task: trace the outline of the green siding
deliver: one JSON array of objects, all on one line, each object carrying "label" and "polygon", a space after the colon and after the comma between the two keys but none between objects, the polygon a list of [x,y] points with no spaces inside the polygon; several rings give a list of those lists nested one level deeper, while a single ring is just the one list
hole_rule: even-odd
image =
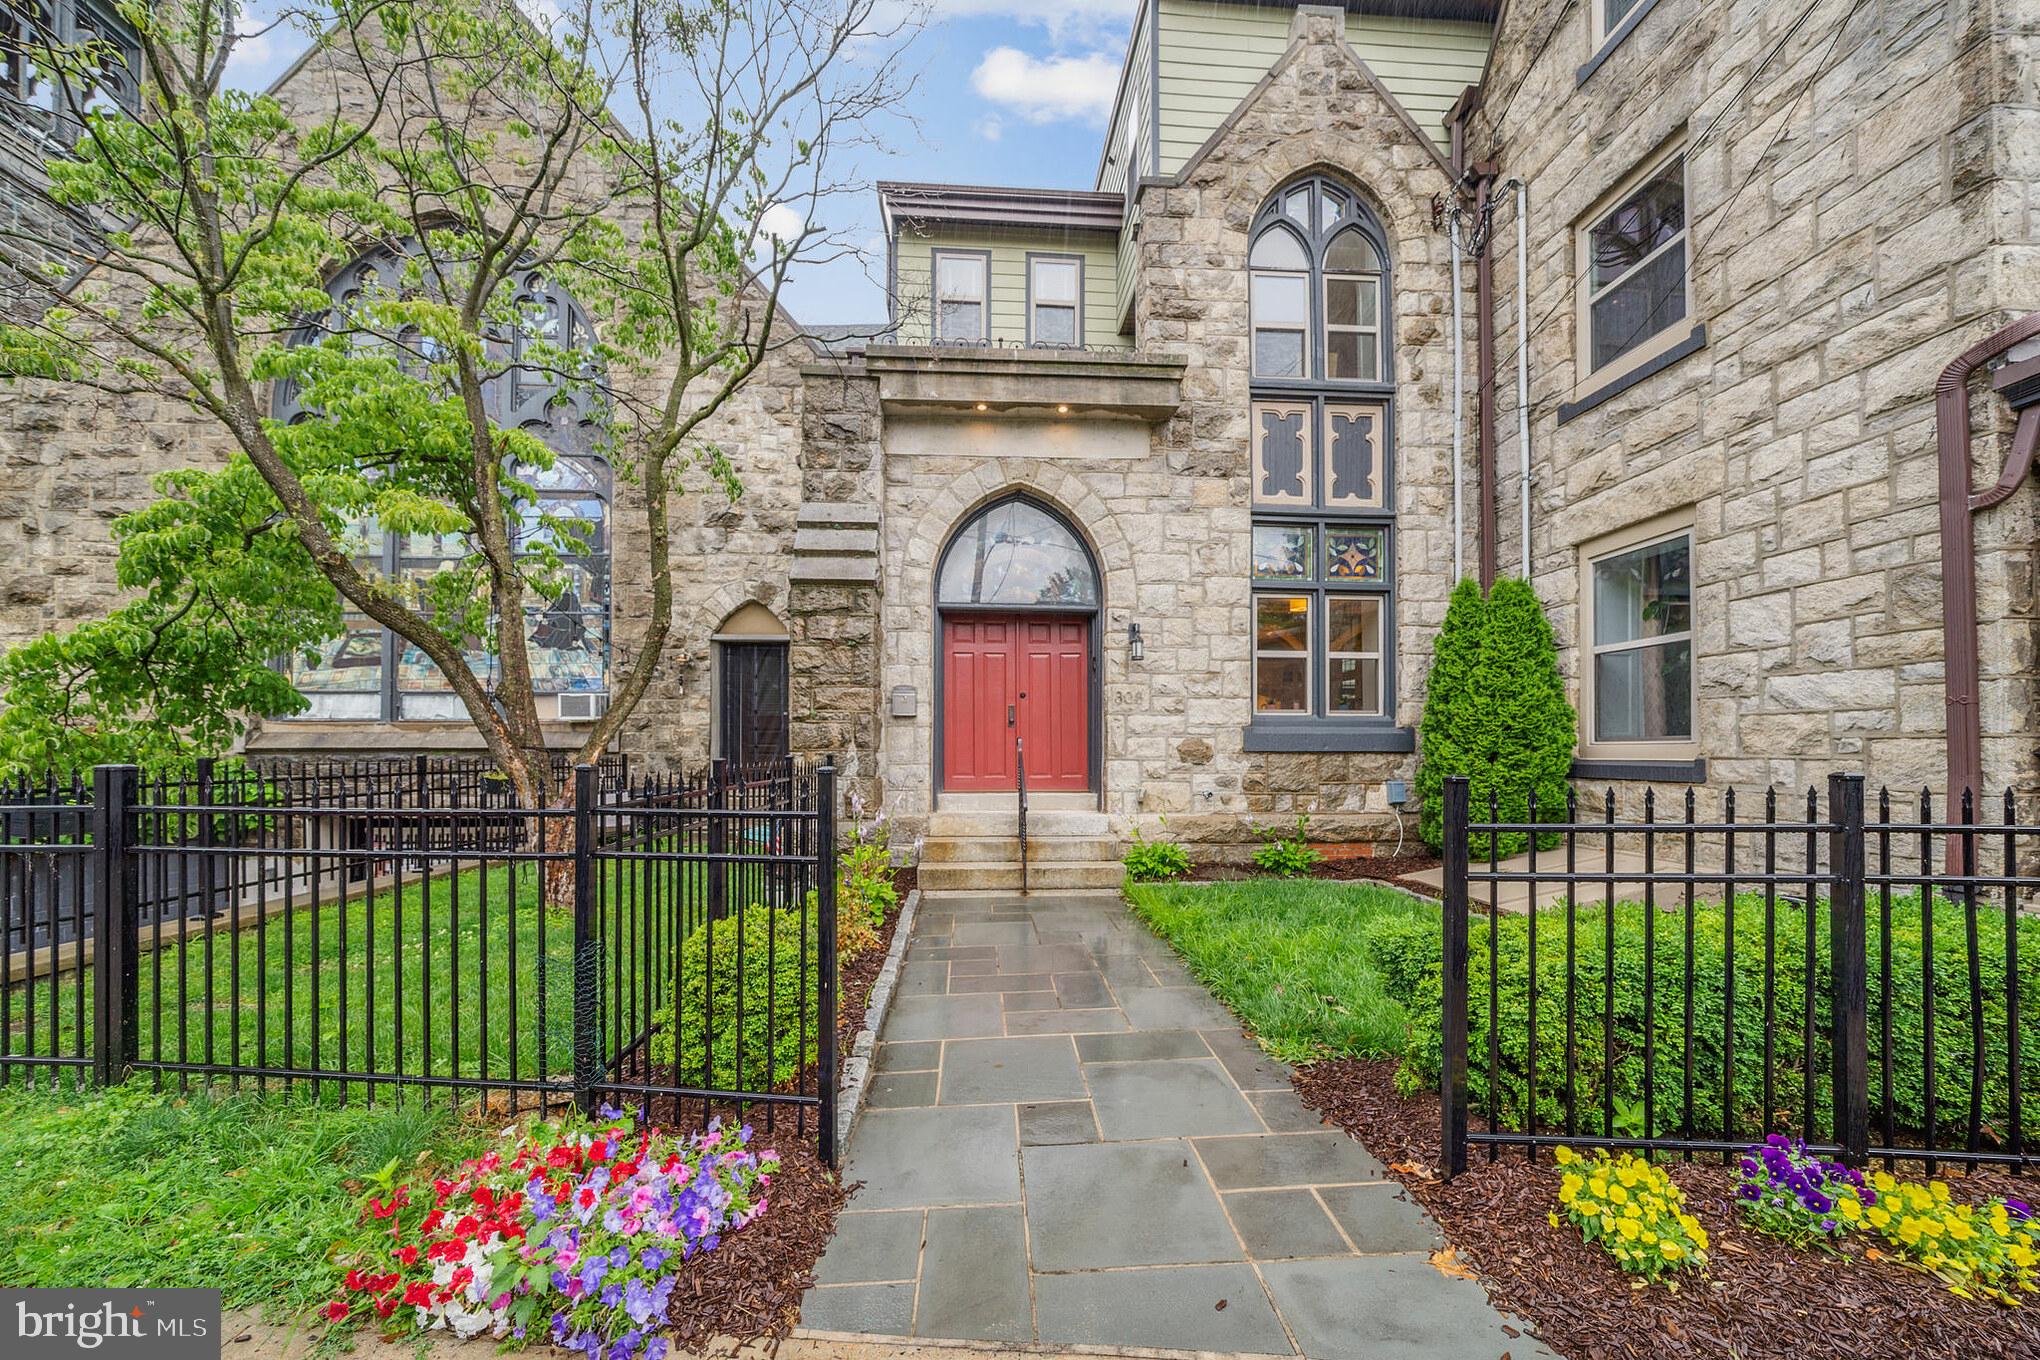
[{"label": "green siding", "polygon": [[995,342],[1017,345],[1026,343],[1026,262],[1029,252],[1082,256],[1084,345],[1096,349],[1130,348],[1130,341],[1118,334],[1115,237],[1095,232],[1077,234],[1043,230],[932,228],[920,232],[905,226],[895,246],[896,278],[900,304],[900,342],[912,345],[930,341],[929,301],[933,253],[940,248],[990,252],[990,338]]},{"label": "green siding", "polygon": [[[1160,173],[1172,173],[1194,154],[1286,50],[1293,11],[1285,7],[1264,9],[1198,0],[1159,0]],[[1485,24],[1347,15],[1347,37],[1360,57],[1442,149],[1446,144],[1444,116],[1463,88],[1479,79],[1492,33]]]}]

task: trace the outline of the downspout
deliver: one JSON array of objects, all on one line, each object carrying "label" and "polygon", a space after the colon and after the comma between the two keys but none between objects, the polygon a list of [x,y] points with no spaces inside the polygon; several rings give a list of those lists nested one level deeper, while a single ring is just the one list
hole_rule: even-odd
[{"label": "downspout", "polygon": [[1453,576],[1455,584],[1464,578],[1463,561],[1463,423],[1464,388],[1462,299],[1462,271],[1460,241],[1460,210],[1456,202],[1450,206],[1448,236],[1451,259],[1452,322],[1453,340],[1453,407],[1451,447],[1452,471]]},{"label": "downspout", "polygon": [[1532,465],[1530,447],[1530,407],[1528,361],[1527,184],[1520,179],[1512,179],[1516,202],[1517,322],[1517,408],[1522,558],[1522,577],[1527,583],[1532,577],[1531,520]]},{"label": "downspout", "polygon": [[[2021,405],[2009,457],[1997,485],[1982,495],[1972,494],[1968,381],[1977,368],[2016,345],[2040,335],[2040,312],[2032,313],[1966,350],[1944,369],[1935,387],[1944,635],[1948,796],[1954,813],[1962,789],[1982,793],[1979,634],[1976,580],[1974,514],[2008,499],[2029,474],[2040,433],[2040,404]],[[1949,837],[1948,856],[1950,871],[1963,872],[1960,837]]]},{"label": "downspout", "polygon": [[1494,304],[1492,271],[1490,194],[1493,181],[1493,166],[1484,164],[1475,168],[1475,217],[1478,252],[1476,262],[1477,461],[1478,495],[1478,561],[1481,585],[1484,593],[1492,589],[1497,573],[1498,498],[1497,491],[1498,462],[1496,453]]}]

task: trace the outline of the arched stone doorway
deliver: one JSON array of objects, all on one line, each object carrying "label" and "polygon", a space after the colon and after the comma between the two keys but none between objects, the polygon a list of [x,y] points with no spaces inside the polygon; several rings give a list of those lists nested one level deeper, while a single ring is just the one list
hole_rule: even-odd
[{"label": "arched stone doorway", "polygon": [[1087,542],[1062,515],[1030,497],[1016,493],[983,506],[956,529],[940,557],[936,573],[937,663],[936,773],[938,790],[950,793],[1000,792],[1016,789],[1019,759],[1023,751],[1029,791],[1077,793],[1097,790],[1099,763],[1098,625],[1102,606],[1102,578]]}]

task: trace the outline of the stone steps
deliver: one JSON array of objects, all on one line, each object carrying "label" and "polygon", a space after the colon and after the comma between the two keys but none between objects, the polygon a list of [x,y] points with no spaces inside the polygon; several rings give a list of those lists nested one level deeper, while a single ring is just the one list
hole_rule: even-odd
[{"label": "stone steps", "polygon": [[[1017,810],[1010,798],[951,802],[929,817],[921,849],[919,883],[930,891],[1014,891],[1022,885]],[[1117,887],[1123,882],[1122,847],[1108,816],[1092,807],[1052,806],[1041,808],[1030,805],[1027,830],[1028,887],[1033,890],[1064,890]]]},{"label": "stone steps", "polygon": [[[917,884],[930,893],[1016,891],[1021,887],[1021,865],[1017,862],[931,862],[924,859],[918,870]],[[1124,880],[1124,867],[1117,861],[1062,862],[1041,860],[1032,853],[1037,848],[1030,843],[1030,858],[1026,878],[1030,891],[1118,888]]]}]

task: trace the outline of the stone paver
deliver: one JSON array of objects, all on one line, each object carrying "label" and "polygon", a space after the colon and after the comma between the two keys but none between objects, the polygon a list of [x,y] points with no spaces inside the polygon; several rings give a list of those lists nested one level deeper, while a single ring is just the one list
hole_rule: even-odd
[{"label": "stone paver", "polygon": [[917,921],[899,994],[876,1049],[873,1099],[849,1145],[844,1178],[861,1184],[804,1300],[802,1326],[814,1332],[1380,1360],[1420,1357],[1550,1357],[1526,1335],[1509,1336],[1478,1282],[1447,1278],[1429,1264],[1437,1228],[1361,1145],[1320,1121],[1292,1092],[1287,1068],[1267,1057],[1114,895],[951,896],[926,900]]}]

